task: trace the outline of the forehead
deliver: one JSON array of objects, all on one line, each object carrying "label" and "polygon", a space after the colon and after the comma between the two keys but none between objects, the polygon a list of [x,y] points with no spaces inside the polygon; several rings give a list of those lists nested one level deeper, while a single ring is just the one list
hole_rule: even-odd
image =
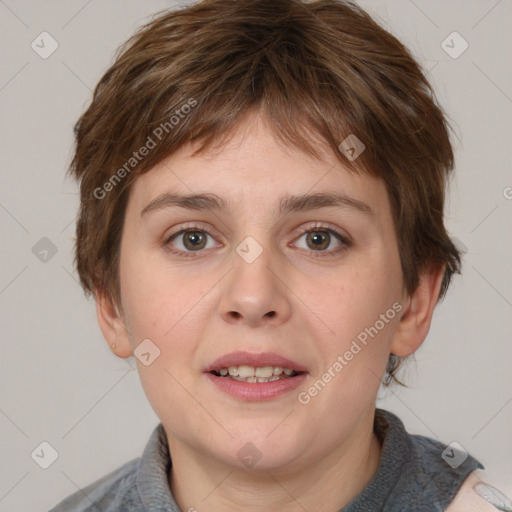
[{"label": "forehead", "polygon": [[[147,172],[138,177],[132,185],[130,205],[141,212],[164,195],[192,196],[214,194],[210,199],[203,197],[204,209],[218,207],[233,215],[254,208],[261,212],[262,208],[281,214],[295,209],[299,200],[313,202],[340,203],[350,204],[362,211],[369,210],[378,212],[388,207],[387,193],[382,179],[365,172],[357,173],[344,166],[330,150],[320,148],[321,159],[316,158],[291,145],[286,144],[274,135],[269,125],[260,116],[251,116],[244,121],[230,139],[220,147],[196,155],[192,155],[197,146],[193,144],[187,144]],[[196,201],[195,205],[201,205],[200,201]]]}]

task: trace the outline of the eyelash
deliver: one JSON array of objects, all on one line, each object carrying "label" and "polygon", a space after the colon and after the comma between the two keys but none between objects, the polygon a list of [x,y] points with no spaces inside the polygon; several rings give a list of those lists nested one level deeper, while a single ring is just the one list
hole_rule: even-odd
[{"label": "eyelash", "polygon": [[339,241],[341,245],[337,248],[333,250],[327,251],[320,250],[318,251],[303,249],[308,251],[310,253],[310,257],[319,259],[324,258],[328,258],[338,256],[342,252],[349,248],[351,244],[347,237],[343,235],[336,230],[320,224],[316,224],[313,226],[308,226],[302,229],[297,239],[301,238],[303,236],[308,233],[313,232],[325,232],[335,236],[333,237]]},{"label": "eyelash", "polygon": [[[334,257],[351,246],[351,242],[343,235],[336,230],[328,227],[317,224],[313,226],[308,226],[301,230],[301,231],[297,238],[298,239],[310,232],[326,232],[334,236],[342,245],[336,249],[328,251],[321,250],[317,251],[304,249],[300,250],[311,252],[310,257],[320,259]],[[187,233],[196,231],[204,233],[213,238],[205,229],[195,225],[187,225],[186,227],[166,238],[163,245],[171,252],[182,257],[195,257],[195,253],[203,252],[205,249],[194,251],[186,251],[173,249],[168,245],[176,238]]]}]

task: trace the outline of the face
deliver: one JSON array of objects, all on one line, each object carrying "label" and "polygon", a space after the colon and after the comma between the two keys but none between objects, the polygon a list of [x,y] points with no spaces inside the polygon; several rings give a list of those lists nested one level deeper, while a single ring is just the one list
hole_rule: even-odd
[{"label": "face", "polygon": [[[306,465],[335,452],[356,438],[360,421],[373,415],[375,399],[397,328],[399,313],[404,296],[400,261],[388,197],[383,181],[366,174],[357,175],[345,169],[333,154],[317,160],[276,140],[263,118],[251,117],[224,148],[191,158],[192,147],[186,146],[134,182],[127,207],[120,256],[120,282],[122,315],[127,341],[134,351],[144,339],[145,365],[136,357],[140,378],[148,399],[165,428],[171,447],[176,444],[230,466],[247,467],[247,455],[258,458],[258,468],[275,470]],[[178,203],[177,196],[208,194],[207,198]],[[241,382],[242,375],[261,376],[262,382]]]}]

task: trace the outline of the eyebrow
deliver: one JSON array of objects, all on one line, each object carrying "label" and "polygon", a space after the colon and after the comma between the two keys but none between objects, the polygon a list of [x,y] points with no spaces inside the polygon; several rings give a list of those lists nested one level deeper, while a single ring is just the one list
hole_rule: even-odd
[{"label": "eyebrow", "polygon": [[[287,195],[281,198],[279,205],[279,212],[282,216],[292,212],[303,212],[328,207],[336,207],[351,208],[370,216],[374,214],[373,210],[365,203],[361,201],[343,194],[327,193],[314,193],[316,194]],[[227,201],[221,197],[212,193],[182,195],[184,194],[166,193],[157,197],[141,210],[141,216],[160,210],[172,207],[178,207],[191,210],[200,211],[230,211]]]},{"label": "eyebrow", "polygon": [[369,215],[373,215],[373,210],[365,203],[361,201],[343,194],[327,193],[317,193],[315,194],[306,194],[294,196],[290,195],[283,197],[280,202],[280,213],[284,214],[292,212],[302,212],[327,207],[347,207],[352,208],[362,213]]}]

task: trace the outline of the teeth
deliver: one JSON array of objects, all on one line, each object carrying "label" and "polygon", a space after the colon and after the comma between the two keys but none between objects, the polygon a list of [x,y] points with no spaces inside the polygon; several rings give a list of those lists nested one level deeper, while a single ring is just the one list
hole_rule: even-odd
[{"label": "teeth", "polygon": [[278,380],[282,380],[288,378],[290,378],[283,374],[279,376],[264,377],[260,377],[252,376],[248,377],[230,376],[226,376],[226,378],[233,380],[245,382],[255,383],[256,382],[270,382]]},{"label": "teeth", "polygon": [[250,382],[269,382],[289,377],[295,373],[292,369],[275,366],[254,367],[246,365],[241,365],[237,366],[231,366],[227,368],[222,368],[217,372],[224,377],[231,378],[234,380]]},{"label": "teeth", "polygon": [[255,368],[250,366],[243,365],[239,365],[241,366],[238,366],[238,370],[237,374],[238,376],[243,378],[254,377],[255,375]]},{"label": "teeth", "polygon": [[259,367],[255,369],[255,375],[256,377],[267,378],[272,376],[273,374],[273,369],[270,365],[265,367]]}]

